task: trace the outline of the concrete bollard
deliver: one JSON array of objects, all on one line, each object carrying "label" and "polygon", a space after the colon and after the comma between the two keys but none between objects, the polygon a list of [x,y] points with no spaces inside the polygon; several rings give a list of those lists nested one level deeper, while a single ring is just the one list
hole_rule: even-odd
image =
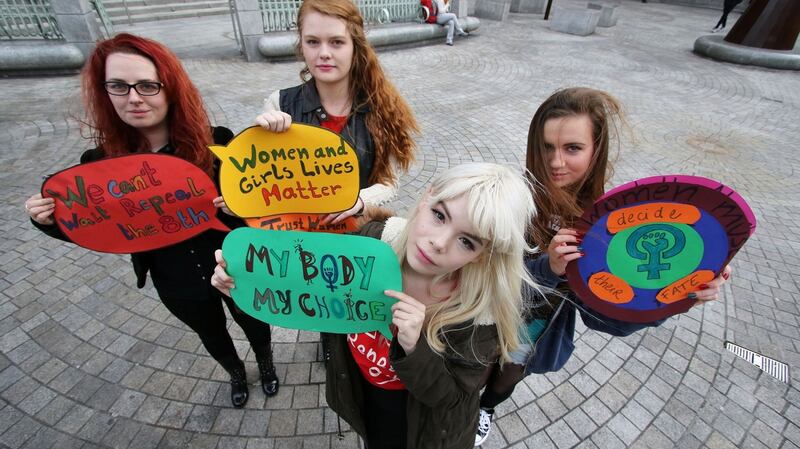
[{"label": "concrete bollard", "polygon": [[560,9],[555,12],[550,20],[550,29],[555,31],[582,36],[590,35],[594,32],[600,17],[600,12],[595,10],[569,9]]},{"label": "concrete bollard", "polygon": [[617,13],[616,9],[618,5],[614,4],[598,3],[591,2],[587,4],[588,9],[596,10],[600,10],[600,17],[598,21],[597,26],[604,27],[611,27],[616,25],[617,21]]},{"label": "concrete bollard", "polygon": [[18,74],[23,75],[57,73],[74,73],[81,69],[85,60],[84,54],[77,45],[66,43],[43,43],[26,41],[28,42],[11,42],[0,45],[0,74]]}]

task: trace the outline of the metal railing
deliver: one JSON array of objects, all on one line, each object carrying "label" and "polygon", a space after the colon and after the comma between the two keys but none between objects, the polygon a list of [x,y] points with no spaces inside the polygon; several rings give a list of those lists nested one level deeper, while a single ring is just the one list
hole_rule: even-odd
[{"label": "metal railing", "polygon": [[104,29],[104,38],[110,38],[113,34],[113,25],[111,19],[107,13],[102,0],[90,0],[90,4],[91,3]]},{"label": "metal railing", "polygon": [[50,4],[49,0],[0,0],[0,39],[29,39],[33,38],[52,39],[62,39],[63,37]]},{"label": "metal railing", "polygon": [[371,24],[378,23],[383,24],[393,22],[411,22],[417,20],[420,3],[418,0],[355,0],[366,22]]},{"label": "metal railing", "polygon": [[[420,5],[419,0],[355,0],[367,24],[398,22],[410,22],[418,20]],[[296,17],[302,0],[259,0],[264,28],[264,32],[283,31],[297,29]]]},{"label": "metal railing", "polygon": [[297,13],[302,2],[301,0],[259,0],[263,24],[264,28],[264,32],[284,31],[294,29],[297,27],[296,21]]}]

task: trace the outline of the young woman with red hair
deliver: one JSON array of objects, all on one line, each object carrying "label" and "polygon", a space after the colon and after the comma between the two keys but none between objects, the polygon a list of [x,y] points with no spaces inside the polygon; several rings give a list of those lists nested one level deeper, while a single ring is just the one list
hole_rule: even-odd
[{"label": "young woman with red hair", "polygon": [[[211,126],[198,90],[192,83],[177,57],[167,48],[158,42],[124,33],[97,44],[82,72],[82,89],[88,126],[96,147],[83,153],[79,162],[86,163],[109,157],[148,152],[172,154],[198,166],[214,178],[219,165],[207,147],[210,143],[225,144],[234,136],[227,128]],[[148,270],[164,307],[197,333],[207,351],[230,375],[232,404],[236,407],[244,406],[249,396],[244,364],[237,353],[227,328],[223,302],[250,342],[258,362],[264,392],[270,397],[278,392],[278,381],[272,361],[270,326],[241,312],[231,300],[209,285],[215,264],[214,250],[221,247],[225,232],[209,230],[199,235],[172,246],[131,255],[138,287],[144,287]],[[52,215],[55,205],[54,199],[35,194],[26,201],[25,206],[35,226],[52,237],[67,240],[65,236],[55,224]],[[241,221],[220,212],[217,216],[231,227],[241,226]],[[213,201],[221,209],[224,203],[220,197]]]},{"label": "young woman with red hair", "polygon": [[415,148],[414,135],[419,129],[411,109],[385,74],[372,47],[366,38],[363,17],[352,0],[304,0],[299,8],[297,21],[299,37],[297,51],[306,65],[299,73],[303,84],[273,92],[265,101],[264,112],[255,119],[257,124],[273,132],[283,132],[295,121],[324,127],[339,134],[349,141],[356,151],[360,168],[360,194],[356,204],[351,209],[327,216],[326,221],[338,222],[363,210],[365,205],[379,205],[392,199],[396,192],[397,171],[406,172],[414,158]]}]

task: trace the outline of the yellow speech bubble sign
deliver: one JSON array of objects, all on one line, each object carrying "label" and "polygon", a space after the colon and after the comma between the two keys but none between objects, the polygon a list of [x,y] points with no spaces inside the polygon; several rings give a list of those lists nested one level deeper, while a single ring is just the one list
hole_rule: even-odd
[{"label": "yellow speech bubble sign", "polygon": [[356,203],[359,193],[359,165],[356,152],[342,137],[326,129],[294,122],[286,132],[278,133],[268,131],[258,126],[250,127],[241,132],[225,146],[209,146],[210,150],[221,160],[220,189],[228,208],[239,217],[262,217],[268,215],[291,213],[331,213],[349,209]]}]

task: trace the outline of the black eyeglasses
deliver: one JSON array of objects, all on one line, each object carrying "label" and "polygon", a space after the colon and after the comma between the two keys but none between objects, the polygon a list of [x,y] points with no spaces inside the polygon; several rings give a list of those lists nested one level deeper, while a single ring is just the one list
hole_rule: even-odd
[{"label": "black eyeglasses", "polygon": [[103,83],[106,91],[111,95],[120,96],[124,96],[129,94],[131,87],[141,96],[154,96],[159,93],[163,84],[159,82],[146,81],[133,84],[129,84],[117,81],[110,81]]}]

